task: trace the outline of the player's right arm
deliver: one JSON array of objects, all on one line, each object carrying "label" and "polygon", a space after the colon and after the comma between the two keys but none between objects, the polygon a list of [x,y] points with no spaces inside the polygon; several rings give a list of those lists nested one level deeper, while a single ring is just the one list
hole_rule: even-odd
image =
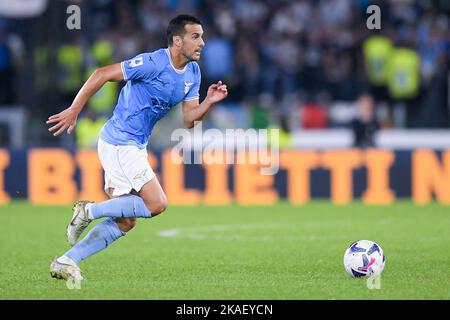
[{"label": "player's right arm", "polygon": [[76,124],[77,118],[79,114],[90,97],[94,95],[107,81],[124,81],[124,76],[120,63],[104,66],[106,67],[97,68],[84,84],[76,96],[71,106],[59,113],[49,117],[46,124],[55,124],[48,129],[55,136],[59,135],[67,129],[67,133],[70,134],[73,130]]}]

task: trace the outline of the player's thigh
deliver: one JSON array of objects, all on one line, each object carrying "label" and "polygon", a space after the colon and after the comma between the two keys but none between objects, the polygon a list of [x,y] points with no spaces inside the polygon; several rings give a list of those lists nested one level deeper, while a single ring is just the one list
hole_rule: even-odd
[{"label": "player's thigh", "polygon": [[146,149],[139,149],[134,146],[113,146],[99,140],[99,154],[101,159],[103,159],[102,164],[105,170],[105,190],[108,190],[109,196],[117,196],[131,193],[140,196],[151,213],[153,217],[164,211],[167,205],[167,199],[147,159],[148,155]]},{"label": "player's thigh", "polygon": [[153,216],[157,215],[161,213],[166,209],[167,205],[167,198],[158,180],[155,175],[155,177],[143,185],[142,187],[136,194],[140,196]]},{"label": "player's thigh", "polygon": [[[121,156],[127,159],[132,158],[129,161],[132,166],[133,155],[130,149],[112,145],[104,141],[100,138],[98,142],[98,154],[100,161],[105,173],[104,176],[105,182],[104,189],[110,198],[127,194],[133,189],[132,179],[134,176],[131,177],[126,175],[120,161]],[[134,159],[139,159],[141,156],[136,149]],[[132,172],[128,174],[134,174]]]}]

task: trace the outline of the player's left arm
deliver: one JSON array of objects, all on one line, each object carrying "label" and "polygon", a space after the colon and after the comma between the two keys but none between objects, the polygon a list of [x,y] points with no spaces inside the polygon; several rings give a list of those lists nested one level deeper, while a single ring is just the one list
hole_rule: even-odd
[{"label": "player's left arm", "polygon": [[201,104],[198,99],[192,100],[184,101],[182,105],[182,109],[184,125],[188,128],[192,128],[194,126],[194,122],[202,119],[206,114],[211,107],[216,103],[226,98],[228,94],[227,86],[220,81],[216,83],[211,85],[208,89],[207,95]]}]

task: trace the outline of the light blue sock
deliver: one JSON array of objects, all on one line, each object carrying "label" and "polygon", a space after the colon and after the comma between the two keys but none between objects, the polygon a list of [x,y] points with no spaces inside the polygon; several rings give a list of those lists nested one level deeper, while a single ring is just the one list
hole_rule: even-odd
[{"label": "light blue sock", "polygon": [[120,230],[116,222],[111,218],[106,220],[99,223],[92,228],[86,236],[71,249],[64,254],[72,259],[75,263],[79,264],[81,260],[85,260],[90,256],[104,249],[113,242],[126,234]]},{"label": "light blue sock", "polygon": [[93,218],[96,219],[103,217],[130,218],[151,218],[151,213],[146,206],[142,198],[138,196],[132,195],[128,195],[115,198],[102,202],[98,203],[94,203],[90,205],[90,213]]}]

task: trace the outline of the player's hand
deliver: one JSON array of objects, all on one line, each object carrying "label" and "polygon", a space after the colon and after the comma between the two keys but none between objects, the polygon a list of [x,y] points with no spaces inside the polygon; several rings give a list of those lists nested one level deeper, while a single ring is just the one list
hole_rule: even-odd
[{"label": "player's hand", "polygon": [[211,103],[215,103],[220,101],[227,97],[228,93],[226,85],[221,82],[223,81],[219,81],[215,84],[212,84],[208,89],[207,94],[207,98]]},{"label": "player's hand", "polygon": [[50,124],[57,123],[48,129],[55,136],[57,136],[64,132],[67,128],[67,134],[71,134],[76,124],[78,113],[75,109],[70,107],[57,114],[50,116],[46,122],[46,124]]}]

